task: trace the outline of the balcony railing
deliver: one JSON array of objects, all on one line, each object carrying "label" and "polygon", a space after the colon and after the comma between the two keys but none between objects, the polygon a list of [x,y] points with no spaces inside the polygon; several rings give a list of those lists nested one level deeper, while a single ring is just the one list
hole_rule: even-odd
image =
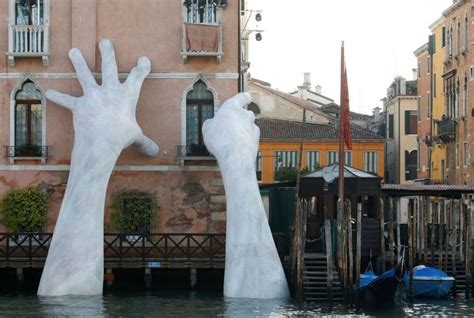
[{"label": "balcony railing", "polygon": [[183,31],[181,55],[186,64],[188,57],[216,57],[218,63],[220,63],[223,55],[223,31],[222,24],[189,23],[183,22]]},{"label": "balcony railing", "polygon": [[190,145],[180,145],[176,146],[177,148],[177,156],[181,158],[184,157],[210,157],[212,156],[207,149],[205,145],[201,144],[194,144]]},{"label": "balcony railing", "polygon": [[4,146],[5,150],[5,158],[9,159],[10,163],[13,164],[15,160],[41,160],[41,163],[45,164],[48,157],[49,157],[50,151],[51,146],[24,145],[22,146]]},{"label": "balcony railing", "polygon": [[9,64],[14,67],[14,57],[42,57],[44,66],[47,66],[49,53],[49,24],[44,24],[42,25],[9,25],[9,39],[8,52],[7,52]]},{"label": "balcony railing", "polygon": [[5,157],[8,158],[15,158],[13,157],[19,158],[23,157],[34,158],[38,157],[39,158],[47,158],[50,146],[25,145],[21,146],[5,146]]},{"label": "balcony railing", "polygon": [[437,123],[438,130],[436,136],[438,140],[440,140],[443,142],[447,142],[455,140],[456,128],[456,123],[453,119],[449,118],[445,118],[438,122]]}]

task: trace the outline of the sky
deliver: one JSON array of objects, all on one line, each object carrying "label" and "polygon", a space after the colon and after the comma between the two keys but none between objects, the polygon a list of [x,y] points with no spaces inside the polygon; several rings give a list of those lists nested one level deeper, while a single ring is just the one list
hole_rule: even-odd
[{"label": "sky", "polygon": [[349,86],[351,111],[371,114],[374,107],[382,107],[381,99],[386,96],[386,91],[396,76],[400,75],[409,80],[413,79],[413,69],[417,67],[417,61],[413,52],[427,42],[430,33],[429,26],[442,16],[442,12],[452,4],[451,0],[292,0],[249,0],[248,9],[261,10],[262,21],[258,22],[252,17],[247,27],[250,30],[263,29],[261,42],[255,40],[255,32],[251,33],[249,55],[251,66],[249,71],[254,78],[270,82],[273,88],[286,92],[293,91],[304,82],[304,72],[311,72],[311,86],[322,85],[322,94],[339,103],[340,63],[340,53],[341,41],[344,40],[346,62]]}]

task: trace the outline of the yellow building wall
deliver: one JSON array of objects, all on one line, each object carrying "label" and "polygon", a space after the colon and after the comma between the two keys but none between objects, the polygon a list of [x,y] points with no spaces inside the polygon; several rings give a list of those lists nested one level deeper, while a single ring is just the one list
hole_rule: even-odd
[{"label": "yellow building wall", "polygon": [[[262,183],[270,183],[274,181],[275,163],[275,151],[300,151],[300,143],[296,141],[287,142],[267,141],[260,141],[260,150],[262,158]],[[352,166],[358,169],[364,170],[364,152],[377,152],[377,174],[382,177],[384,176],[384,142],[352,142]],[[328,151],[339,151],[339,146],[337,142],[304,142],[303,149],[302,168],[306,167],[306,151],[320,151],[320,166],[327,166],[328,162]]]},{"label": "yellow building wall", "polygon": [[[444,71],[445,50],[442,46],[442,29],[445,24],[443,19],[433,26],[432,33],[435,37],[435,52],[433,55],[433,75],[436,79],[433,82],[433,102],[432,106],[433,112],[433,120],[440,120],[445,110],[445,101],[443,91],[443,80],[442,75]],[[433,180],[441,180],[443,175],[442,170],[441,161],[444,160],[446,169],[446,147],[443,145],[435,144],[432,148],[431,164],[433,168],[431,178]],[[433,123],[433,135],[436,135],[437,131],[437,127],[435,123]]]}]

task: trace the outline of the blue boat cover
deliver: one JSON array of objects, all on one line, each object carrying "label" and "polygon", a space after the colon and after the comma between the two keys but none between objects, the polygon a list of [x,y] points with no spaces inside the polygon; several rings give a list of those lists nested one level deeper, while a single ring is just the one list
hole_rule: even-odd
[{"label": "blue boat cover", "polygon": [[359,279],[360,285],[360,287],[364,287],[377,277],[373,271],[371,270],[369,270],[360,275],[360,281]]},{"label": "blue boat cover", "polygon": [[[414,296],[426,297],[433,298],[438,298],[446,296],[449,292],[452,287],[454,282],[454,278],[448,275],[444,272],[436,268],[421,265],[413,268],[413,290]],[[403,279],[406,287],[409,288],[409,276],[406,272]]]},{"label": "blue boat cover", "polygon": [[376,276],[374,272],[370,270],[371,271],[366,271],[365,273],[360,276],[360,288],[362,288],[366,286],[376,282],[382,280],[393,277],[395,277],[395,269],[392,268],[378,276]]}]

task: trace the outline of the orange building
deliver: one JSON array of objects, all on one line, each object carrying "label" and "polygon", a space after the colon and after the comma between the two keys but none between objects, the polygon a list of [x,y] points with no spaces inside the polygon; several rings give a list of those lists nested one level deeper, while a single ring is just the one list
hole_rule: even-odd
[{"label": "orange building", "polygon": [[[257,159],[257,175],[262,183],[270,183],[276,180],[283,180],[296,171],[301,140],[303,144],[302,169],[313,171],[338,161],[338,125],[331,123],[312,123],[263,118],[259,118],[255,121],[261,131],[259,155]],[[365,129],[352,126],[352,150],[346,150],[345,163],[356,168],[370,172],[382,177],[384,176],[384,138]]]}]

